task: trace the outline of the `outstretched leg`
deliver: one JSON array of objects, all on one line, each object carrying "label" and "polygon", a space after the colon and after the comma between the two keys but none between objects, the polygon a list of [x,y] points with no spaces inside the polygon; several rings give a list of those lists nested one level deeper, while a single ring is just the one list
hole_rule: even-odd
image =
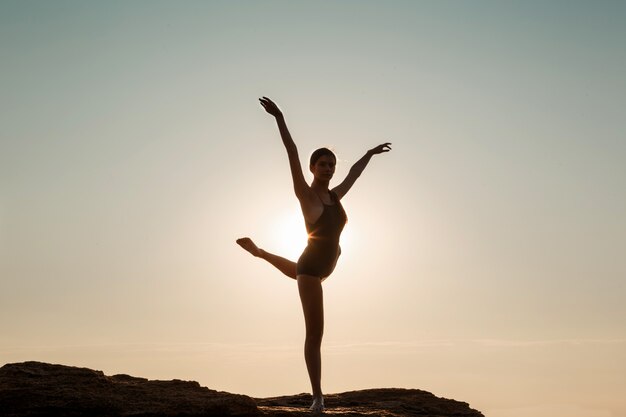
[{"label": "outstretched leg", "polygon": [[245,237],[236,240],[236,243],[254,256],[265,260],[278,269],[284,274],[292,279],[296,279],[296,263],[284,258],[266,251],[257,247],[255,243],[249,237]]},{"label": "outstretched leg", "polygon": [[304,314],[306,331],[304,351],[307,368],[312,388],[313,400],[313,404],[310,409],[312,412],[322,412],[324,409],[323,396],[321,388],[321,345],[324,325],[323,302],[323,292],[320,278],[307,275],[298,275],[297,279],[299,292]]}]

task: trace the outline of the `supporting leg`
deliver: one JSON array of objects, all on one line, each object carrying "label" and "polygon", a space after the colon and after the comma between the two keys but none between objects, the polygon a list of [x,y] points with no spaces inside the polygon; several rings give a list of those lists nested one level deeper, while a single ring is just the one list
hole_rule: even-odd
[{"label": "supporting leg", "polygon": [[278,269],[284,274],[292,279],[296,279],[296,263],[287,259],[258,248],[250,238],[244,237],[246,238],[241,238],[236,241],[241,247],[255,256],[265,260]]},{"label": "supporting leg", "polygon": [[324,324],[323,301],[323,292],[320,278],[306,275],[299,275],[297,279],[299,292],[304,314],[306,330],[306,336],[304,350],[305,359],[312,388],[313,400],[313,404],[309,410],[319,412],[324,411],[323,396],[321,388],[321,346]]}]

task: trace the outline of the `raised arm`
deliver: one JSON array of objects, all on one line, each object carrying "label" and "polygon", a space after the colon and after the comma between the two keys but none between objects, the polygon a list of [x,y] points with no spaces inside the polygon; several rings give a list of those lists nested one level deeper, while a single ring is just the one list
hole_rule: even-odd
[{"label": "raised arm", "polygon": [[384,143],[373,148],[367,151],[365,155],[356,162],[350,169],[348,174],[341,184],[337,186],[332,190],[337,196],[340,199],[348,192],[364,170],[373,156],[382,153],[391,151],[390,143]]},{"label": "raised arm", "polygon": [[310,189],[304,177],[301,166],[297,149],[288,129],[283,115],[281,111],[275,103],[267,97],[259,98],[260,103],[269,114],[275,117],[283,143],[287,151],[289,162],[294,188],[295,193],[298,199],[302,201],[304,198],[308,198],[310,193]]}]

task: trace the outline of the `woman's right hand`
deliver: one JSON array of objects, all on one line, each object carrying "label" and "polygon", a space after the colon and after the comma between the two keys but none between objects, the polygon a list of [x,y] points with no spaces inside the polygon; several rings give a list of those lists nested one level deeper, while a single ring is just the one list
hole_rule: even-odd
[{"label": "woman's right hand", "polygon": [[270,99],[264,96],[264,97],[260,98],[259,100],[264,109],[271,115],[275,117],[283,116],[281,111],[275,103]]}]

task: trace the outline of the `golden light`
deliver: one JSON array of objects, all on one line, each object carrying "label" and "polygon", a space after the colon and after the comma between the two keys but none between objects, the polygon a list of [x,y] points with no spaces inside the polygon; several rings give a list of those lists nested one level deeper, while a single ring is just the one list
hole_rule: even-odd
[{"label": "golden light", "polygon": [[[269,231],[270,241],[266,248],[266,250],[295,262],[299,257],[306,246],[307,242],[307,234],[303,217],[299,209],[283,210],[269,225],[270,229]],[[340,243],[343,250],[351,244],[352,240],[352,230],[347,224],[341,235]]]},{"label": "golden light", "polygon": [[270,224],[271,248],[276,251],[275,254],[291,260],[295,263],[306,246],[307,240],[307,235],[303,217],[298,208],[293,210],[285,210]]}]

